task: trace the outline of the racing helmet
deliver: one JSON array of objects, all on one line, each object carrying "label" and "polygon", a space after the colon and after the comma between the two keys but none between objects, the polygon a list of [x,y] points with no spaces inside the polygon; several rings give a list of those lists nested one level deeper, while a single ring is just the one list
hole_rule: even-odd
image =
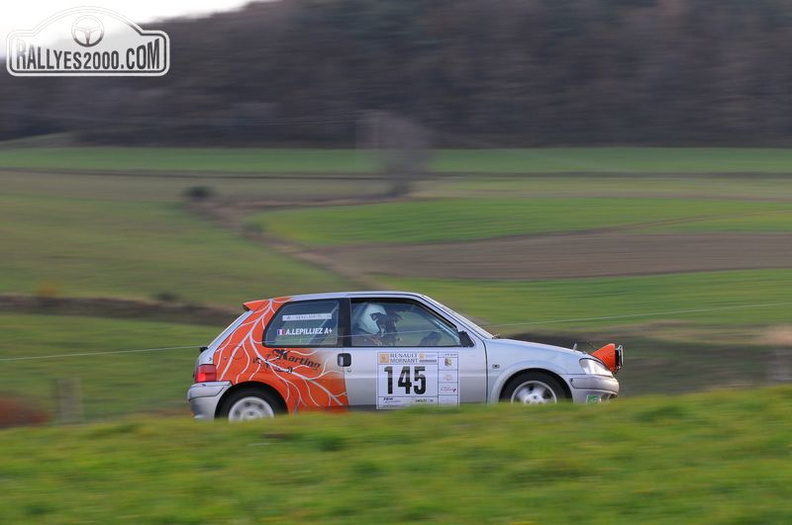
[{"label": "racing helmet", "polygon": [[357,306],[353,314],[353,330],[362,332],[373,335],[379,333],[379,327],[375,318],[377,313],[378,314],[386,315],[386,311],[382,305],[375,303],[366,303]]}]

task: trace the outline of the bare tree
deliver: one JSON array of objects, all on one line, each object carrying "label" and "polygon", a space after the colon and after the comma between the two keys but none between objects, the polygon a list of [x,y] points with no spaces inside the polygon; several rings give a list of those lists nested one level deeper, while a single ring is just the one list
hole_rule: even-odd
[{"label": "bare tree", "polygon": [[425,176],[429,145],[428,132],[420,124],[409,118],[384,111],[367,111],[362,118],[361,127],[365,147],[376,152],[384,176],[390,183],[388,195],[394,197],[409,195],[414,183]]}]

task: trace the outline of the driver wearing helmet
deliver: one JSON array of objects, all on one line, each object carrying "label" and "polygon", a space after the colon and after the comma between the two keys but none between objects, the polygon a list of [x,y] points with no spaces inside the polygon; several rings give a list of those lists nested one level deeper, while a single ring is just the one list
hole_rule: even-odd
[{"label": "driver wearing helmet", "polygon": [[352,316],[352,336],[353,346],[394,346],[397,340],[397,330],[395,324],[401,318],[396,314],[389,314],[381,304],[373,303],[361,303],[354,308]]}]

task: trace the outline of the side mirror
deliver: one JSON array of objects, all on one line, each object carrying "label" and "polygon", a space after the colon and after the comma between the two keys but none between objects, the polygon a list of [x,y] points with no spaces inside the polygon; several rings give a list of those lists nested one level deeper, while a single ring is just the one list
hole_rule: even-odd
[{"label": "side mirror", "polygon": [[467,332],[461,330],[458,334],[460,339],[460,341],[463,347],[474,347],[475,345],[473,341]]}]

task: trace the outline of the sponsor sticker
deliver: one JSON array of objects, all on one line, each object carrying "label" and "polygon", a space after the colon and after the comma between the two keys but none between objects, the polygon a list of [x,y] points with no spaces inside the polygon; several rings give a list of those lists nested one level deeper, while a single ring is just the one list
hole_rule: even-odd
[{"label": "sponsor sticker", "polygon": [[170,65],[170,40],[165,32],[157,30],[145,30],[121,14],[107,9],[96,7],[80,7],[56,13],[31,30],[17,30],[10,33],[7,38],[6,68],[12,76],[163,76],[168,72]]},{"label": "sponsor sticker", "polygon": [[321,364],[309,358],[310,354],[306,355],[282,349],[275,349],[268,357],[267,359],[259,361],[267,365],[283,365],[284,363],[293,365],[285,368],[282,370],[290,373],[294,371],[294,367],[306,366],[315,370],[320,368]]},{"label": "sponsor sticker", "polygon": [[317,328],[297,328],[277,329],[277,336],[293,336],[316,335],[325,335],[333,333],[333,329],[329,328],[315,327]]},{"label": "sponsor sticker", "polygon": [[307,314],[299,314],[283,315],[283,321],[287,322],[298,321],[328,320],[332,320],[332,313],[309,313]]}]

